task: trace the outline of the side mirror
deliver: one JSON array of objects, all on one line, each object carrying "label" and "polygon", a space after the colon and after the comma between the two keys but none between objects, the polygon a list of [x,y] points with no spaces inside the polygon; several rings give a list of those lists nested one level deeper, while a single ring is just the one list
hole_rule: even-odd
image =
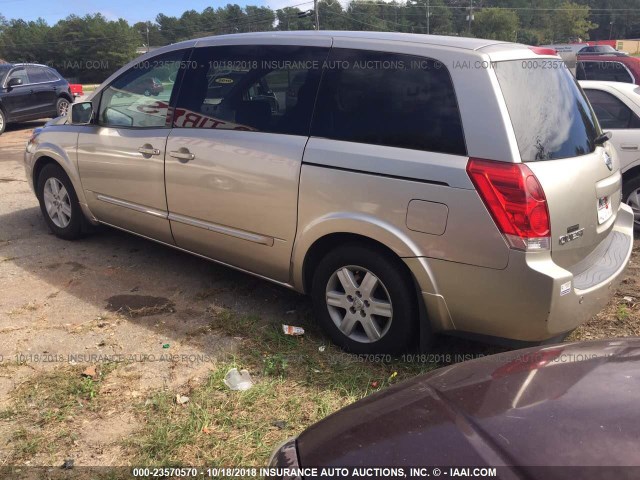
[{"label": "side mirror", "polygon": [[7,86],[8,88],[12,88],[14,87],[23,85],[23,80],[20,78],[14,77],[9,80]]},{"label": "side mirror", "polygon": [[604,132],[595,139],[594,143],[598,146],[603,146],[605,142],[611,139],[613,135],[610,131],[606,131],[608,132]]},{"label": "side mirror", "polygon": [[70,123],[76,125],[83,125],[90,124],[93,118],[93,107],[92,102],[82,102],[78,103],[72,104],[71,111]]}]

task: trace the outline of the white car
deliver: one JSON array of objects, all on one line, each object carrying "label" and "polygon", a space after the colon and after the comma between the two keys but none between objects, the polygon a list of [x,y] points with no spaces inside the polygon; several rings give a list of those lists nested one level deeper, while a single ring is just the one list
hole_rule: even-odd
[{"label": "white car", "polygon": [[578,81],[588,98],[603,130],[611,132],[612,136],[610,141],[618,152],[621,170],[623,174],[623,200],[633,208],[636,227],[640,227],[640,86],[633,84],[618,82],[590,81]]}]

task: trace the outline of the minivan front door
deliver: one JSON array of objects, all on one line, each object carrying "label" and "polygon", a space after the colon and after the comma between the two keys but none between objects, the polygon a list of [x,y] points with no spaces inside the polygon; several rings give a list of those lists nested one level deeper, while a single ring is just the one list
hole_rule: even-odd
[{"label": "minivan front door", "polygon": [[[171,99],[175,89],[175,80],[187,50],[179,50],[144,61],[128,70],[102,91],[95,124],[87,126],[78,136],[78,162],[82,183],[90,210],[102,222],[168,243],[173,243],[168,217],[164,181],[164,165],[166,141],[170,131],[167,121]],[[155,95],[145,95],[145,86],[151,78],[159,78],[163,88]]]},{"label": "minivan front door", "polygon": [[308,45],[279,45],[199,47],[194,49],[176,106],[173,128],[167,144],[166,169],[166,192],[172,231],[177,245],[217,260],[285,283],[289,281],[290,258],[296,230],[299,174],[323,62],[327,55],[330,39],[303,39]]}]

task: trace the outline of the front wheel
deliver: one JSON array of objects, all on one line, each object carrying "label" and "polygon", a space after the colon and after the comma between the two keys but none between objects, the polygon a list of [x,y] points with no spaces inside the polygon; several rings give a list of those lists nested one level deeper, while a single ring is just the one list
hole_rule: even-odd
[{"label": "front wheel", "polygon": [[640,176],[631,179],[623,184],[623,201],[632,208],[634,215],[634,225],[636,229],[640,229]]},{"label": "front wheel", "polygon": [[416,338],[417,304],[413,282],[401,261],[378,249],[354,244],[340,247],[328,253],[321,261],[315,271],[311,291],[316,316],[324,330],[335,343],[346,351],[363,354],[376,353],[393,353],[409,349]]},{"label": "front wheel", "polygon": [[41,210],[46,222],[53,233],[58,237],[69,240],[78,238],[81,234],[82,218],[82,212],[73,185],[63,169],[58,164],[48,164],[42,170],[38,178],[37,187],[37,192]]},{"label": "front wheel", "polygon": [[56,111],[58,116],[64,116],[68,114],[70,106],[70,103],[66,98],[62,97],[57,100],[56,107]]},{"label": "front wheel", "polygon": [[6,117],[2,109],[0,109],[0,135],[5,131],[6,125]]}]

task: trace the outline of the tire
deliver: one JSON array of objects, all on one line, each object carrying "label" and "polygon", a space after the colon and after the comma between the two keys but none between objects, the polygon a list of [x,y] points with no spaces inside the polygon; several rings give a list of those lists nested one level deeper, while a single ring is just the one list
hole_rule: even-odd
[{"label": "tire", "polygon": [[634,209],[634,215],[635,219],[634,224],[636,230],[640,229],[640,176],[637,176],[623,183],[623,201]]},{"label": "tire", "polygon": [[6,116],[3,110],[1,108],[0,110],[0,135],[5,131],[7,122],[6,121]]},{"label": "tire", "polygon": [[41,171],[37,181],[37,195],[44,218],[51,231],[60,238],[67,240],[72,240],[80,237],[82,231],[83,215],[76,193],[69,178],[63,169],[58,164],[48,164]]},{"label": "tire", "polygon": [[57,116],[60,116],[67,115],[69,111],[71,103],[67,98],[63,97],[59,97],[56,103],[56,110]]},{"label": "tire", "polygon": [[[319,263],[314,273],[311,292],[315,314],[321,326],[334,343],[349,352],[362,354],[379,353],[395,353],[408,350],[417,340],[417,303],[413,281],[400,260],[381,250],[356,244],[348,244],[330,251]],[[375,285],[372,291],[366,284]],[[374,314],[378,310],[382,315]]]}]

